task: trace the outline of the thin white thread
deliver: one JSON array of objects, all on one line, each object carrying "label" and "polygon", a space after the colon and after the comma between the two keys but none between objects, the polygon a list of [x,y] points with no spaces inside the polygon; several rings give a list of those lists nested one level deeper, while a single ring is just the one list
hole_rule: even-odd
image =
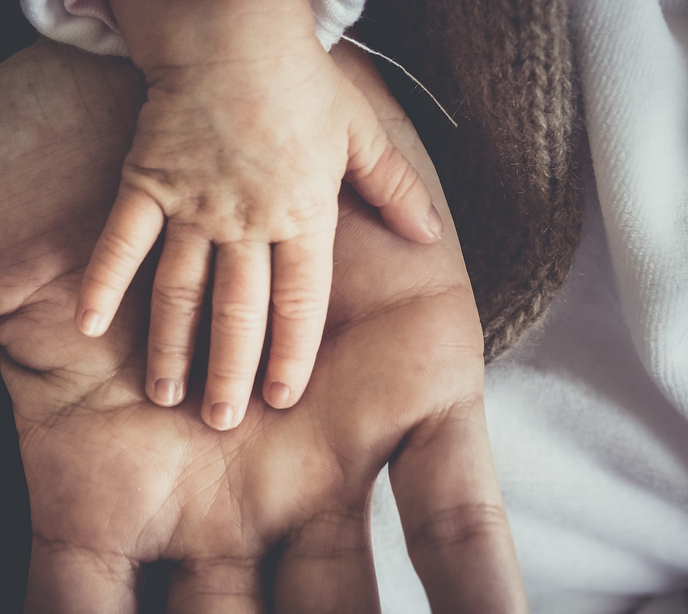
[{"label": "thin white thread", "polygon": [[426,93],[452,124],[454,128],[458,128],[458,124],[437,99],[418,79],[399,63],[387,56],[367,46],[360,42],[343,34],[341,38],[367,52],[373,55],[380,57],[399,69]]}]

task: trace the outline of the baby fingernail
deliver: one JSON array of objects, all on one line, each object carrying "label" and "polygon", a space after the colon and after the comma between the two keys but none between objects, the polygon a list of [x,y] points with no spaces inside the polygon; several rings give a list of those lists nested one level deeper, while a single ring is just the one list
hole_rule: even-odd
[{"label": "baby fingernail", "polygon": [[155,382],[154,393],[156,403],[163,405],[172,405],[177,401],[179,388],[174,380],[165,378],[161,378]]},{"label": "baby fingernail", "polygon": [[100,326],[101,319],[99,314],[92,310],[85,310],[82,315],[80,325],[79,327],[82,333],[89,336],[94,336],[98,334]]},{"label": "baby fingernail", "polygon": [[287,406],[291,395],[291,391],[289,387],[280,382],[273,382],[270,386],[269,390],[270,404],[276,408],[283,408]]},{"label": "baby fingernail", "polygon": [[233,407],[226,403],[216,403],[211,407],[210,414],[210,426],[218,430],[227,430],[232,428],[236,425],[235,421],[237,416]]},{"label": "baby fingernail", "polygon": [[426,217],[426,221],[428,229],[431,235],[437,239],[441,239],[444,233],[444,228],[442,220],[436,208],[432,205]]}]

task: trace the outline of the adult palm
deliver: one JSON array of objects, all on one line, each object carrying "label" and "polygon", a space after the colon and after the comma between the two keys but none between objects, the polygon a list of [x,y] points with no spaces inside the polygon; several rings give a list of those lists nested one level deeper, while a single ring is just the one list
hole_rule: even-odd
[{"label": "adult palm", "polygon": [[[172,613],[261,612],[376,612],[378,608],[368,530],[368,505],[375,476],[387,461],[411,555],[435,612],[523,612],[526,606],[491,459],[482,410],[481,333],[456,237],[448,235],[439,246],[419,246],[393,236],[353,194],[343,191],[335,261],[335,281],[327,328],[311,383],[302,401],[290,411],[270,409],[254,394],[245,422],[233,432],[214,432],[200,421],[204,357],[202,346],[187,400],[173,411],[150,404],[144,392],[146,337],[151,278],[145,270],[134,283],[110,332],[97,341],[78,334],[71,320],[83,270],[115,195],[120,165],[128,147],[143,91],[140,79],[126,62],[97,59],[45,41],[8,61],[0,68],[0,114],[0,160],[4,169],[0,185],[0,334],[2,374],[11,393],[29,490],[34,538],[26,610],[32,613],[128,613],[137,611],[141,564],[161,559],[174,561],[167,611]],[[351,49],[339,49],[338,61],[368,94],[397,140],[435,188],[436,203],[445,203],[421,144],[372,71]]]}]

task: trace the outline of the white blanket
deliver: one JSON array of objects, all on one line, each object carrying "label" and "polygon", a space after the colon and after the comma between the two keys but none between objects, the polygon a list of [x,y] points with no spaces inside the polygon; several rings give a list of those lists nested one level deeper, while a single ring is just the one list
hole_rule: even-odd
[{"label": "white blanket", "polygon": [[[491,439],[533,614],[688,614],[688,429],[688,3],[651,0],[572,0],[577,62],[580,69],[592,159],[588,169],[583,236],[570,276],[546,321],[510,354],[488,370],[486,400]],[[391,523],[393,508],[389,489],[383,478],[374,506],[374,540],[385,613],[419,614],[430,611],[407,563],[401,563],[405,548],[398,526]]]}]

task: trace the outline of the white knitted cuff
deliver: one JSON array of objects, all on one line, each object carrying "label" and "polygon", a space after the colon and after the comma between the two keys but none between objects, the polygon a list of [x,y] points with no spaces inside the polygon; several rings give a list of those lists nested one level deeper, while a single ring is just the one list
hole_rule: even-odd
[{"label": "white knitted cuff", "polygon": [[[106,0],[21,0],[21,6],[27,18],[40,33],[54,40],[70,44],[90,52],[107,55],[128,56],[126,46],[118,30]],[[328,51],[341,37],[344,31],[359,19],[366,0],[310,0],[316,21],[316,33],[323,47]]]}]

